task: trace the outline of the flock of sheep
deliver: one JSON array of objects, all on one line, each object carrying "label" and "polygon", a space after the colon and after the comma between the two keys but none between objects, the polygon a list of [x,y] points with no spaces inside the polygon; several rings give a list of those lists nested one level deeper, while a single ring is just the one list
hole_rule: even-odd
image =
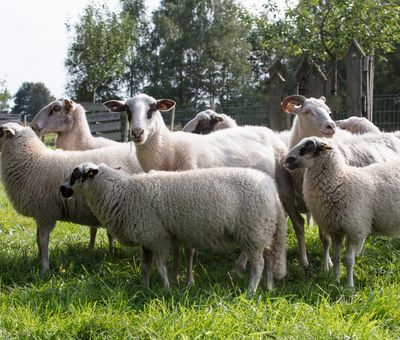
[{"label": "flock of sheep", "polygon": [[[255,292],[260,281],[270,290],[273,286],[273,279],[282,279],[286,274],[287,216],[291,219],[297,237],[300,262],[306,269],[309,265],[304,236],[304,213],[311,214],[318,225],[323,249],[323,270],[328,271],[333,264],[335,277],[339,283],[342,240],[346,240],[345,264],[347,271],[347,285],[354,287],[353,272],[355,256],[359,254],[368,235],[400,236],[400,212],[398,203],[400,196],[400,133],[384,133],[365,118],[356,117],[334,122],[324,98],[307,98],[297,95],[286,97],[282,103],[282,111],[296,115],[292,128],[281,133],[264,127],[246,126],[239,127],[231,117],[209,110],[201,112],[179,132],[172,132],[165,125],[161,113],[173,109],[175,102],[168,99],[157,100],[143,93],[124,101],[111,100],[103,104],[112,112],[127,112],[133,143],[120,143],[91,135],[83,107],[66,98],[52,102],[39,111],[28,128],[10,122],[0,127],[1,175],[8,198],[19,213],[35,218],[37,225],[37,241],[43,276],[49,269],[49,237],[57,221],[67,221],[90,226],[90,247],[94,246],[97,227],[107,227],[110,252],[114,252],[114,238],[126,245],[139,245],[142,249],[141,269],[143,285],[148,288],[153,257],[164,287],[170,287],[166,260],[172,252],[173,258],[171,281],[178,282],[180,247],[185,249],[187,284],[194,284],[192,265],[194,248],[223,252],[236,247],[242,251],[232,270],[242,274],[249,262],[248,292]],[[48,149],[37,136],[57,132],[56,150]],[[328,252],[332,241],[333,263]]]}]

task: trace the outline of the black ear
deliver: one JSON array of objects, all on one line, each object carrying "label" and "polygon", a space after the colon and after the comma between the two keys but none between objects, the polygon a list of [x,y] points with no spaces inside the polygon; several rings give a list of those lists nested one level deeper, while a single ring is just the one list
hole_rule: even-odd
[{"label": "black ear", "polygon": [[104,105],[109,111],[114,112],[122,112],[127,111],[127,106],[125,103],[125,102],[117,100],[111,100],[103,103],[103,107]]},{"label": "black ear", "polygon": [[312,154],[318,152],[318,146],[315,140],[310,140],[305,143],[305,145],[301,149],[299,154],[302,156],[306,154]]},{"label": "black ear", "polygon": [[87,168],[89,169],[85,169],[83,177],[84,179],[93,177],[98,173],[98,169],[92,168]]}]

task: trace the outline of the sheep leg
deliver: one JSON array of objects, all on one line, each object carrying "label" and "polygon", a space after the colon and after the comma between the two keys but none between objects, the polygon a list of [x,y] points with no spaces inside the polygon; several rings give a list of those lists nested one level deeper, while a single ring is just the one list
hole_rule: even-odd
[{"label": "sheep leg", "polygon": [[241,277],[243,272],[245,271],[248,260],[248,258],[245,252],[242,251],[240,254],[239,258],[236,260],[234,268],[233,267],[232,272]]},{"label": "sheep leg", "polygon": [[141,267],[142,277],[142,283],[144,287],[144,288],[149,289],[150,272],[153,259],[153,252],[149,250],[144,247],[142,247]]},{"label": "sheep leg", "polygon": [[265,252],[264,253],[264,262],[263,283],[267,290],[271,291],[273,288],[273,269],[272,271],[273,266],[271,256]]},{"label": "sheep leg", "polygon": [[263,251],[258,251],[260,252],[254,252],[248,253],[249,260],[250,264],[250,273],[248,285],[248,293],[252,293],[256,292],[259,283],[264,270],[264,260]]},{"label": "sheep leg", "polygon": [[173,253],[173,257],[172,274],[172,281],[174,284],[178,284],[179,280],[179,276],[180,256],[180,247],[178,242],[174,242],[172,249]]},{"label": "sheep leg", "polygon": [[343,238],[344,238],[342,234],[333,234],[331,238],[332,238],[333,252],[333,263],[335,279],[339,284],[340,282],[340,273],[341,255],[341,251]]},{"label": "sheep leg", "polygon": [[346,247],[345,264],[347,271],[347,284],[348,286],[354,288],[353,272],[355,261],[355,257],[357,252],[362,246],[363,241],[359,242],[358,240],[353,240],[348,237],[347,236],[346,243]]},{"label": "sheep leg", "polygon": [[49,242],[49,237],[51,232],[55,226],[56,221],[49,222],[37,221],[37,241],[38,249],[41,265],[40,273],[43,277],[50,268],[49,263],[49,252],[48,248]]},{"label": "sheep leg", "polygon": [[115,240],[113,236],[108,232],[107,231],[107,235],[109,244],[109,252],[111,255],[115,255],[116,254],[115,245]]},{"label": "sheep leg", "polygon": [[162,281],[164,288],[165,288],[169,289],[170,285],[169,284],[167,268],[167,262],[168,252],[166,253],[158,253],[156,256],[156,267]]},{"label": "sheep leg", "polygon": [[329,237],[328,233],[327,233],[319,227],[319,234],[321,242],[323,246],[323,256],[322,267],[325,272],[328,272],[329,270],[332,266],[333,265],[329,254],[329,249],[331,241],[330,237]]},{"label": "sheep leg", "polygon": [[296,235],[298,247],[300,262],[306,270],[309,266],[309,262],[307,257],[305,241],[304,230],[304,218],[300,215],[296,209],[294,198],[295,196],[295,192],[292,186],[288,184],[291,180],[287,171],[280,168],[276,175],[276,178],[279,196],[284,207],[286,211],[292,222]]},{"label": "sheep leg", "polygon": [[95,227],[90,227],[90,235],[89,248],[92,249],[94,248],[97,232],[97,228]]},{"label": "sheep leg", "polygon": [[186,268],[186,283],[189,285],[193,285],[195,284],[193,274],[193,259],[194,249],[192,248],[185,248]]}]

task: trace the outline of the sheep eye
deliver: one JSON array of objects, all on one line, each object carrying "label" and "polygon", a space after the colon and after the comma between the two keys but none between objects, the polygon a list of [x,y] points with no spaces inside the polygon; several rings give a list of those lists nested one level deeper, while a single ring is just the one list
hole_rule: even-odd
[{"label": "sheep eye", "polygon": [[156,106],[157,104],[155,103],[151,105],[150,106],[150,107],[148,111],[147,112],[147,118],[150,119],[155,111],[157,110],[157,106]]},{"label": "sheep eye", "polygon": [[53,109],[53,111],[58,112],[62,109],[61,108],[60,106],[54,106]]}]

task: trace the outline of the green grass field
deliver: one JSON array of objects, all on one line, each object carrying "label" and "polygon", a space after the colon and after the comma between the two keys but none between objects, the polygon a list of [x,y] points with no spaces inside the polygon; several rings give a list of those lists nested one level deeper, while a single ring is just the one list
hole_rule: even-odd
[{"label": "green grass field", "polygon": [[[0,187],[0,293],[0,339],[25,338],[158,338],[299,338],[303,339],[318,338],[366,338],[387,339],[400,338],[400,241],[378,238],[367,240],[363,257],[357,259],[355,274],[356,291],[352,291],[333,283],[332,277],[320,273],[321,249],[316,228],[307,229],[307,243],[312,266],[308,275],[304,274],[298,263],[293,230],[289,229],[288,274],[287,279],[276,283],[273,292],[258,291],[255,296],[248,298],[245,291],[247,278],[230,277],[229,272],[239,253],[219,254],[196,253],[194,264],[196,287],[188,288],[183,284],[168,291],[162,288],[157,273],[153,271],[150,292],[141,288],[139,267],[140,253],[139,249],[118,246],[118,256],[108,256],[105,230],[99,231],[95,250],[88,250],[89,228],[60,222],[52,233],[50,244],[50,262],[52,269],[50,275],[43,280],[39,274],[39,264],[35,239],[36,229],[34,220],[17,215]],[[341,281],[345,282],[344,268]],[[180,274],[184,274],[183,263]]]}]

